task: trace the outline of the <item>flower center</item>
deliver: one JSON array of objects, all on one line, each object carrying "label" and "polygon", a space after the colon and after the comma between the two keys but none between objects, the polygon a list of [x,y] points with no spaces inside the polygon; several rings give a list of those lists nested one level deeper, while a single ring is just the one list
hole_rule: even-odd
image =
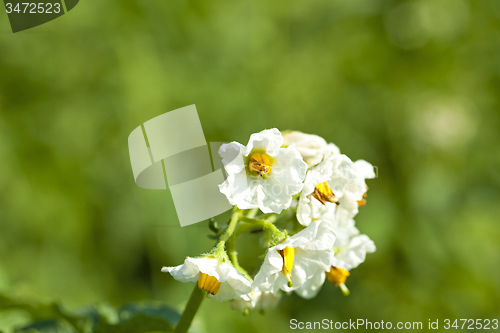
[{"label": "flower center", "polygon": [[251,156],[249,164],[249,168],[251,172],[257,172],[261,177],[265,179],[270,174],[272,166],[271,162],[268,155],[266,154],[259,153],[255,153],[251,155]]},{"label": "flower center", "polygon": [[324,206],[327,201],[337,203],[333,198],[335,197],[335,196],[332,191],[327,182],[324,182],[317,185],[312,193],[312,196],[318,200],[319,200]]},{"label": "flower center", "polygon": [[347,278],[350,274],[347,270],[333,266],[331,266],[330,271],[326,272],[326,276],[329,282],[338,287],[342,284],[344,284]]},{"label": "flower center", "polygon": [[286,277],[288,284],[289,287],[293,286],[292,285],[291,276],[291,272],[293,267],[295,251],[295,248],[286,247],[282,250],[277,250],[277,251],[281,256],[283,260],[283,264],[281,272]]},{"label": "flower center", "polygon": [[213,295],[215,295],[220,291],[221,283],[213,276],[200,272],[200,274],[198,282],[198,288],[207,292]]}]

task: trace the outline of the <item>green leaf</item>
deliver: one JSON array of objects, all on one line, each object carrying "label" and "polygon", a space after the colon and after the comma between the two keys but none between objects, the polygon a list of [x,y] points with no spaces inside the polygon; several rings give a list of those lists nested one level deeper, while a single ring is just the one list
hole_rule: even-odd
[{"label": "green leaf", "polygon": [[174,328],[167,320],[160,318],[143,314],[139,314],[124,322],[115,325],[111,325],[106,323],[102,323],[98,325],[94,330],[95,333],[135,333],[158,332],[172,332]]},{"label": "green leaf", "polygon": [[175,326],[179,320],[180,314],[175,310],[171,308],[163,303],[159,302],[144,302],[140,303],[129,303],[122,306],[119,310],[119,316],[121,320],[125,320],[129,319],[134,316],[139,314],[143,314],[148,316],[160,318],[165,320],[173,326]]},{"label": "green leaf", "polygon": [[0,311],[5,314],[10,313],[16,314],[20,313],[24,316],[16,322],[12,320],[3,324],[0,320],[0,331],[6,328],[8,332],[31,333],[88,333],[92,332],[103,333],[113,332],[134,333],[172,332],[180,317],[178,312],[161,302],[150,302],[128,303],[117,309],[105,304],[88,307],[75,312],[68,312],[64,310],[56,303],[46,304],[33,304],[23,303],[0,295]]},{"label": "green leaf", "polygon": [[27,326],[26,329],[30,328],[37,329],[42,332],[36,325],[41,327],[45,327],[44,325],[54,326],[48,331],[53,332],[68,332],[68,330],[61,331],[61,329],[56,330],[56,323],[58,323],[64,327],[68,326],[72,328],[69,332],[85,333],[84,327],[88,321],[84,318],[68,314],[63,311],[58,304],[54,303],[46,304],[39,304],[35,305],[23,303],[13,300],[4,296],[0,295],[0,309],[5,310],[23,310],[29,314],[35,326]]},{"label": "green leaf", "polygon": [[166,332],[172,332],[180,317],[178,312],[161,302],[141,302],[139,303],[127,303],[118,310],[118,315],[120,322],[117,324],[110,324],[105,321],[97,325],[94,330],[95,333],[108,333],[121,332],[125,333]]},{"label": "green leaf", "polygon": [[42,321],[38,321],[31,324],[22,328],[16,330],[15,333],[29,333],[33,332],[42,333],[72,333],[76,331],[68,323],[55,320],[44,320]]}]

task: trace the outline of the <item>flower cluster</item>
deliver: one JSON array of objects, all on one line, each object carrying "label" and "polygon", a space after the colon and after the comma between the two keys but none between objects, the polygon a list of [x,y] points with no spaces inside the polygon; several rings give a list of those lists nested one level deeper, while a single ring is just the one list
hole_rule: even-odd
[{"label": "flower cluster", "polygon": [[[222,145],[219,151],[228,178],[218,187],[234,207],[232,216],[227,225],[220,227],[212,220],[209,225],[217,241],[216,246],[208,253],[195,258],[188,257],[182,265],[175,267],[164,267],[161,271],[170,273],[175,279],[184,282],[197,282],[199,288],[219,301],[229,301],[232,308],[245,313],[254,308],[262,310],[275,306],[280,297],[280,291],[293,292],[304,298],[311,298],[317,295],[326,280],[339,287],[346,296],[349,292],[345,284],[350,272],[364,261],[367,253],[375,252],[375,244],[356,228],[354,219],[360,208],[366,204],[366,179],[375,178],[374,167],[364,160],[352,161],[333,144],[318,136],[294,131],[280,132],[276,128],[252,134],[246,146],[236,142]],[[247,232],[259,237],[263,260],[258,268],[239,264],[236,248],[236,237]]]}]

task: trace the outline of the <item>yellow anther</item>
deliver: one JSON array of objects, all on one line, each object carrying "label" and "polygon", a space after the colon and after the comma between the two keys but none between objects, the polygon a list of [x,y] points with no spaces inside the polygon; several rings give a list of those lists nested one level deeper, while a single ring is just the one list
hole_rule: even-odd
[{"label": "yellow anther", "polygon": [[333,199],[335,196],[332,191],[327,182],[324,182],[317,185],[312,193],[312,196],[318,200],[319,200],[324,206],[327,201],[330,202],[337,202]]},{"label": "yellow anther", "polygon": [[266,178],[270,174],[272,166],[272,164],[268,155],[259,153],[255,153],[251,155],[251,156],[249,164],[249,170],[252,172],[257,172],[261,177]]},{"label": "yellow anther", "polygon": [[294,248],[286,247],[282,250],[277,250],[277,251],[281,256],[283,259],[283,264],[281,272],[286,277],[288,284],[289,287],[292,287],[291,272],[293,267],[295,250]]},{"label": "yellow anther", "polygon": [[207,292],[213,295],[216,295],[220,290],[221,283],[213,276],[200,272],[200,274],[198,282],[198,288]]},{"label": "yellow anther", "polygon": [[[363,198],[361,200],[357,201],[358,205],[358,206],[362,207],[366,205],[366,201],[367,202],[365,198],[367,197],[367,193],[366,192],[363,194]],[[368,191],[368,186],[366,186],[366,191]]]},{"label": "yellow anther", "polygon": [[331,266],[330,271],[326,272],[326,276],[329,282],[333,284],[335,286],[339,286],[342,284],[344,284],[347,278],[350,274],[347,270],[333,266]]}]

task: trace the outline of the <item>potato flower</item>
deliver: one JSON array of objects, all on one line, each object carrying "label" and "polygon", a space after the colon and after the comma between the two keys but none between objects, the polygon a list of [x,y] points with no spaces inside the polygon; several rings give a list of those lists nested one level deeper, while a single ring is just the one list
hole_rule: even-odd
[{"label": "potato flower", "polygon": [[217,259],[208,257],[195,258],[187,257],[182,265],[171,267],[163,267],[161,272],[167,272],[171,274],[174,279],[183,282],[197,282],[199,289],[203,290],[211,294],[217,301],[223,301],[244,298],[250,300],[247,296],[251,291],[251,282],[239,272],[230,264],[221,262]]},{"label": "potato flower", "polygon": [[285,148],[280,148],[283,144],[283,138],[277,129],[269,129],[251,135],[247,146],[234,142],[222,145],[218,151],[228,176],[224,183],[219,186],[221,192],[225,194],[230,203],[241,209],[259,208],[263,213],[279,213],[290,206],[293,195],[298,194],[302,189],[304,179],[307,168],[306,164],[293,144]]},{"label": "potato flower", "polygon": [[267,309],[271,309],[275,307],[279,301],[281,297],[281,292],[275,295],[270,292],[264,292],[257,290],[252,290],[248,296],[248,298],[243,298],[237,299],[230,301],[230,305],[233,310],[236,310],[244,314],[248,314],[249,310],[258,309],[262,311]]},{"label": "potato flower", "polygon": [[365,198],[367,189],[365,178],[375,178],[373,167],[368,162],[360,160],[353,163],[347,156],[338,154],[329,156],[322,162],[307,172],[302,192],[300,196],[297,208],[297,219],[302,225],[307,226],[314,220],[322,218],[325,213],[332,210],[341,210],[343,214],[350,218],[355,216],[358,211],[358,206],[363,206],[366,202]]},{"label": "potato flower", "polygon": [[269,291],[276,295],[279,290],[289,291],[297,289],[303,285],[313,283],[311,288],[315,288],[317,281],[316,276],[323,274],[329,268],[332,261],[334,253],[331,249],[335,241],[335,234],[327,224],[320,220],[311,223],[308,227],[278,244],[269,248],[262,265],[253,282],[252,287],[261,291]]},{"label": "potato flower", "polygon": [[318,164],[326,157],[332,154],[339,154],[340,152],[339,148],[332,143],[328,143],[321,137],[316,135],[303,133],[298,131],[283,131],[284,143],[287,147],[294,143],[296,149],[298,150],[306,163],[310,166]]}]

